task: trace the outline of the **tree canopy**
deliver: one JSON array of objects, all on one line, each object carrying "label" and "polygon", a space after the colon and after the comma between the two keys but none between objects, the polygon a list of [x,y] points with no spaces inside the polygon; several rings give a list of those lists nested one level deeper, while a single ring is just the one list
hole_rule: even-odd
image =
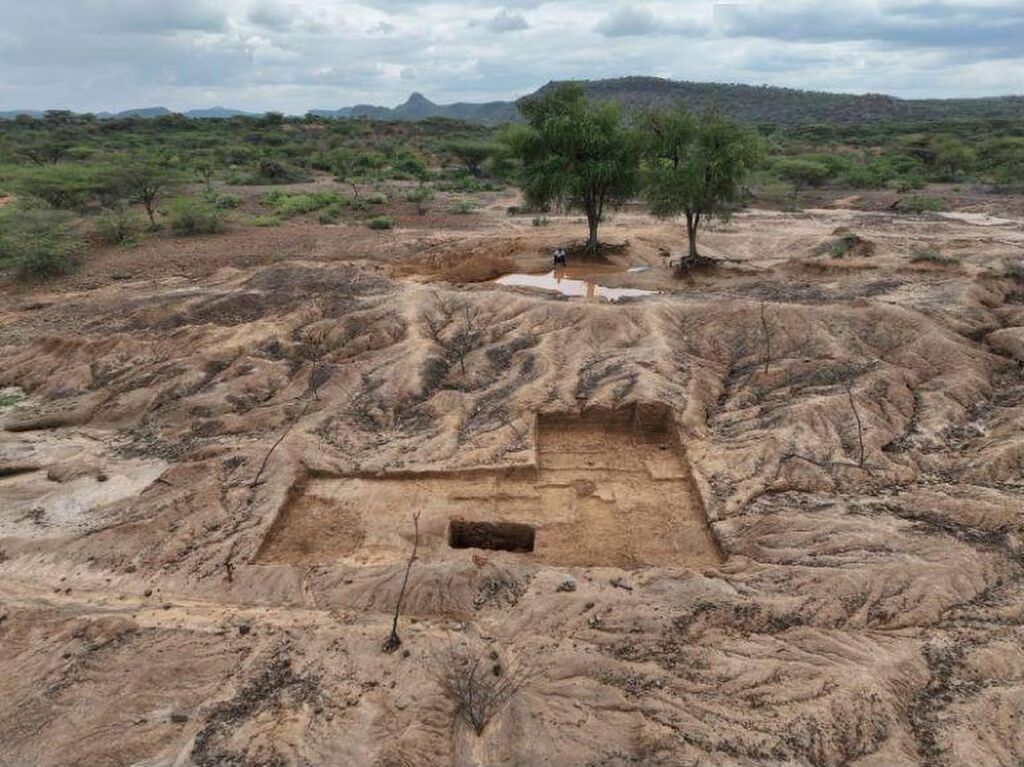
[{"label": "tree canopy", "polygon": [[637,190],[639,158],[639,144],[635,133],[624,125],[619,108],[611,103],[589,104],[581,87],[575,84],[565,84],[541,97],[522,103],[521,110],[528,124],[507,133],[513,153],[521,159],[520,182],[528,202],[539,207],[558,201],[568,208],[582,209],[587,217],[589,233],[586,248],[588,254],[596,254],[598,228],[606,209],[630,198]]},{"label": "tree canopy", "polygon": [[760,140],[756,135],[728,120],[715,111],[709,111],[698,117],[681,108],[669,111],[647,112],[640,120],[644,142],[644,191],[652,213],[660,218],[670,218],[683,214],[686,221],[690,262],[697,259],[697,230],[701,219],[726,213],[729,205],[740,200],[744,178],[761,160],[763,152]]}]

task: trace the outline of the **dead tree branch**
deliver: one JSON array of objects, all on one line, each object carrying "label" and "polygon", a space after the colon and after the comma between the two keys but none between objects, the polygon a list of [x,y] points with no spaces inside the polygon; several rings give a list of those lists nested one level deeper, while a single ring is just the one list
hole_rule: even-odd
[{"label": "dead tree branch", "polygon": [[446,651],[437,658],[442,689],[455,705],[455,714],[471,726],[478,737],[482,734],[488,723],[515,695],[529,680],[531,675],[526,668],[509,668],[501,663],[497,651],[492,651],[487,655],[466,646],[457,646],[449,640]]},{"label": "dead tree branch", "polygon": [[859,448],[858,467],[864,467],[865,449],[863,438],[863,426],[852,392],[852,381],[847,380],[844,384],[848,397],[850,407],[855,419],[857,430],[857,435]]},{"label": "dead tree branch", "polygon": [[391,632],[383,644],[382,650],[387,653],[393,652],[401,646],[402,641],[398,633],[398,624],[401,608],[412,567],[417,557],[418,543],[418,521],[421,513],[418,509],[412,516],[414,530],[413,547],[406,568],[396,604]]},{"label": "dead tree branch", "polygon": [[766,304],[762,301],[760,305],[760,317],[764,339],[765,350],[764,359],[764,373],[768,375],[771,358],[771,334],[766,315]]}]

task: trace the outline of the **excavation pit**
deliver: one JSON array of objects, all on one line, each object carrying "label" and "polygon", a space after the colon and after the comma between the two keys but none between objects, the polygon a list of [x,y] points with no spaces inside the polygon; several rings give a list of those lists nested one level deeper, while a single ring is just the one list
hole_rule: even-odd
[{"label": "excavation pit", "polygon": [[451,548],[456,549],[474,548],[515,552],[534,552],[536,530],[533,526],[522,523],[470,521],[462,519],[454,519],[450,521],[448,541]]},{"label": "excavation pit", "polygon": [[649,566],[706,567],[722,560],[712,535],[683,450],[665,409],[634,409],[538,416],[536,427],[537,461],[534,469],[373,477],[314,478],[295,495],[267,534],[255,561],[260,563],[377,565],[404,562],[412,547],[414,513],[420,512],[418,558],[433,562],[466,555],[459,549],[478,549],[552,565],[635,568]]}]

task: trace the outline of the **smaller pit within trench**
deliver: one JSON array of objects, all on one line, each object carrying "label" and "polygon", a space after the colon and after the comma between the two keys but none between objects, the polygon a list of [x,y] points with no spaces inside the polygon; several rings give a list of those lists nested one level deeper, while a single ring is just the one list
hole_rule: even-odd
[{"label": "smaller pit within trench", "polygon": [[504,522],[470,521],[463,519],[451,519],[449,527],[448,543],[452,549],[474,548],[515,552],[533,552],[535,544],[535,527],[527,524]]}]

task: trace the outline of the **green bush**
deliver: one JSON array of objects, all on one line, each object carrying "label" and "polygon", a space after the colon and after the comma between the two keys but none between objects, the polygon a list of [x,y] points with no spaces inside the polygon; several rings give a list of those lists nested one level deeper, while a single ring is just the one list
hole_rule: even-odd
[{"label": "green bush", "polygon": [[460,201],[457,201],[451,204],[448,209],[450,213],[459,215],[472,214],[477,208],[477,204],[470,200],[464,200]]},{"label": "green bush", "polygon": [[388,203],[388,199],[387,195],[381,192],[373,192],[366,195],[362,198],[367,205],[383,205]]},{"label": "green bush", "polygon": [[792,183],[796,192],[807,186],[815,187],[820,186],[831,176],[831,168],[824,163],[802,158],[783,158],[774,163],[772,170],[778,177]]},{"label": "green bush", "polygon": [[82,207],[108,192],[111,184],[111,168],[81,164],[62,163],[45,166],[17,168],[9,185],[20,194],[37,198],[53,208],[70,210]]},{"label": "green bush", "polygon": [[187,235],[220,233],[225,227],[225,220],[223,212],[214,205],[200,198],[194,197],[181,197],[171,201],[169,205],[168,216],[171,228],[178,234]]},{"label": "green bush", "polygon": [[899,209],[913,213],[935,212],[943,210],[945,206],[943,200],[940,198],[922,195],[913,195],[905,198],[899,202]]},{"label": "green bush", "polygon": [[1024,261],[1008,262],[1005,267],[1004,275],[1018,282],[1024,283]]},{"label": "green bush", "polygon": [[143,221],[126,207],[120,206],[99,215],[95,221],[95,231],[100,240],[107,244],[121,245],[131,243],[143,227]]},{"label": "green bush", "polygon": [[70,216],[63,212],[47,208],[26,208],[9,205],[0,210],[0,267],[14,270],[19,278],[27,280],[43,280],[69,272],[75,267],[75,258],[83,246],[82,240],[72,229]]},{"label": "green bush", "polygon": [[265,215],[261,216],[252,216],[246,219],[244,222],[252,226],[261,227],[275,227],[281,225],[281,220],[275,216],[269,215]]},{"label": "green bush", "polygon": [[370,229],[377,230],[389,230],[394,228],[394,222],[392,218],[388,216],[378,216],[369,220],[368,225]]},{"label": "green bush", "polygon": [[535,227],[539,227],[548,226],[550,223],[549,219],[545,216],[535,216],[532,220],[532,225]]},{"label": "green bush", "polygon": [[429,204],[435,199],[435,194],[433,190],[427,187],[422,186],[410,192],[406,196],[407,201],[415,203],[417,211],[420,215],[425,215],[429,208]]},{"label": "green bush", "polygon": [[342,205],[329,205],[321,210],[318,215],[318,222],[325,225],[335,223],[341,217],[342,209]]},{"label": "green bush", "polygon": [[348,198],[333,192],[295,193],[273,192],[264,196],[263,202],[273,207],[276,216],[285,219],[314,212],[332,206],[338,209],[349,203]]},{"label": "green bush", "polygon": [[224,210],[234,209],[239,207],[243,201],[241,197],[237,195],[226,193],[213,195],[210,201],[216,208]]},{"label": "green bush", "polygon": [[928,246],[929,247],[916,248],[913,250],[910,260],[913,263],[930,263],[941,266],[950,266],[957,265],[961,262],[958,258],[950,256],[944,256],[936,247]]},{"label": "green bush", "polygon": [[234,172],[227,174],[225,181],[230,185],[266,185],[296,183],[309,180],[308,172],[278,160],[264,157],[258,160],[254,169],[247,172]]},{"label": "green bush", "polygon": [[857,241],[856,235],[848,234],[842,236],[830,244],[830,254],[832,258],[842,258],[851,251]]}]

